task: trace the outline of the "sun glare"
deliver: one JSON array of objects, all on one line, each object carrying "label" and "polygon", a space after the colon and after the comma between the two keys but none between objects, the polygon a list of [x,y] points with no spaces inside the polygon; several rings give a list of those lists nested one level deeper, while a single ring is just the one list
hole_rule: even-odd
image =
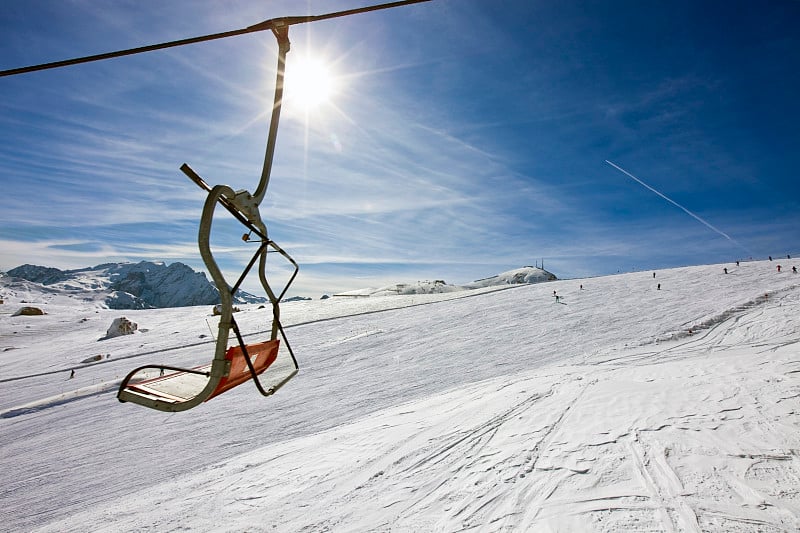
[{"label": "sun glare", "polygon": [[286,100],[306,111],[312,110],[329,101],[334,91],[334,82],[330,71],[326,64],[321,60],[305,57],[297,57],[287,61],[286,84]]}]

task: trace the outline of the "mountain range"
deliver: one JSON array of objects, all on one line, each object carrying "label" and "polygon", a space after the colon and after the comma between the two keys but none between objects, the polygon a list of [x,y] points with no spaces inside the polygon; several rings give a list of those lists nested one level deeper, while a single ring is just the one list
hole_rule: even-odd
[{"label": "mountain range", "polygon": [[[20,284],[20,280],[41,285],[40,289],[45,291],[67,293],[81,300],[98,302],[111,309],[140,309],[163,308],[203,305],[213,305],[219,302],[218,289],[205,275],[180,262],[171,263],[142,261],[137,263],[106,263],[92,267],[69,270],[61,270],[57,268],[27,264],[11,269],[6,274],[12,278],[4,283],[8,290],[16,285],[19,290],[25,290],[24,283]],[[371,296],[427,294],[462,291],[501,285],[539,283],[558,279],[552,273],[537,267],[526,266],[462,285],[453,285],[441,280],[402,283],[376,288],[369,288],[341,293],[334,296]],[[234,299],[235,304],[266,303],[267,299],[239,290]]]},{"label": "mountain range", "polygon": [[[204,272],[197,272],[179,261],[168,265],[162,262],[143,261],[136,263],[107,263],[87,268],[69,270],[26,264],[7,271],[8,276],[42,285],[44,289],[66,292],[86,301],[102,301],[109,309],[141,309],[212,305],[220,302],[217,287],[209,281]],[[265,303],[266,299],[239,290],[234,298],[234,303]]]}]

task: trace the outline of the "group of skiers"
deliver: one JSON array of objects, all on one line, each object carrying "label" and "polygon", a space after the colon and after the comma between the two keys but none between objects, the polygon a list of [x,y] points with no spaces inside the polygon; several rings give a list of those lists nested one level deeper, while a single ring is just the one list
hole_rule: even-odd
[{"label": "group of skiers", "polygon": [[[779,263],[777,266],[777,271],[779,274],[782,270],[782,267]],[[797,268],[796,266],[792,266],[792,271],[795,275],[797,272]],[[725,274],[728,274],[728,268],[724,266],[723,270]],[[769,261],[773,261],[773,257],[772,256],[768,256]],[[791,260],[791,255],[787,254],[786,258]],[[738,259],[736,263],[737,268],[740,264],[740,262]]]},{"label": "group of skiers", "polygon": [[[556,293],[558,292],[554,290],[553,295],[556,303],[564,303],[561,296]],[[792,271],[795,275],[797,272],[797,267],[792,265]],[[777,271],[780,273],[782,270],[782,266],[777,264]],[[723,270],[725,274],[728,274],[728,267],[724,267]],[[661,290],[661,283],[657,283],[657,290]],[[740,267],[740,261],[738,259],[735,266]],[[652,272],[653,279],[657,278],[656,277],[656,272]],[[773,260],[772,256],[767,256],[771,262]],[[787,259],[791,259],[791,255],[787,254]],[[583,285],[581,284],[579,289],[583,290]]]}]

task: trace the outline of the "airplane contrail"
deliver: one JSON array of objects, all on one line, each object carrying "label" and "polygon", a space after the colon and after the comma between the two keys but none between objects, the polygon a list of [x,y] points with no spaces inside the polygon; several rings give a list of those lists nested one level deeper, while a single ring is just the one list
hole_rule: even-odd
[{"label": "airplane contrail", "polygon": [[713,231],[724,237],[732,243],[738,246],[747,252],[751,253],[748,249],[728,235],[686,208],[676,202],[657,190],[647,184],[632,174],[612,162],[608,160],[604,161],[646,188],[680,209]]}]

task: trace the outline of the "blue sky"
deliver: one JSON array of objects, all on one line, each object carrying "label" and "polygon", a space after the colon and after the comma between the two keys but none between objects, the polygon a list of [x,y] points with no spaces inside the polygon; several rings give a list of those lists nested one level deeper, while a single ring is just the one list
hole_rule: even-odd
[{"label": "blue sky", "polygon": [[[800,253],[800,136],[797,125],[800,114],[800,2],[569,2],[435,0],[420,5],[291,27],[285,102],[269,189],[261,210],[272,237],[298,260],[302,269],[292,294],[312,295],[433,278],[462,283],[540,261],[558,277],[577,277]],[[202,269],[195,236],[204,194],[178,170],[185,161],[209,182],[253,190],[261,172],[275,72],[276,38],[267,32],[0,79],[0,180],[6,192],[0,215],[0,270],[30,263],[73,269],[111,261],[180,261]],[[0,70],[241,28],[273,17],[323,13],[366,5],[352,1],[53,1],[10,2],[0,13]],[[300,100],[292,71],[309,59],[325,65],[333,87],[326,102],[307,109]],[[222,222],[213,235],[221,265],[230,275],[248,257],[236,226]],[[611,166],[607,160],[628,171],[650,189]]]}]

